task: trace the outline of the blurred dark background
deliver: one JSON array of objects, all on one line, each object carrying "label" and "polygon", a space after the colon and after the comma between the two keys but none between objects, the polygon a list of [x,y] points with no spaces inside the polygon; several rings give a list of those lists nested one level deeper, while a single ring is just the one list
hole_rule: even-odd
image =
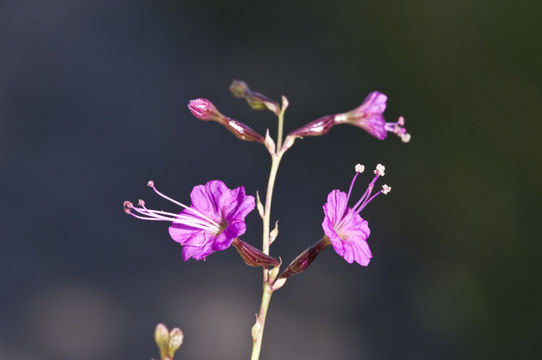
[{"label": "blurred dark background", "polygon": [[[243,79],[254,89],[278,100],[283,93],[290,101],[285,126],[288,132],[315,118],[356,108],[370,91],[380,90],[389,96],[386,116],[390,121],[404,114],[412,140],[407,146],[391,135],[384,143],[351,126],[335,127],[328,136],[300,140],[284,159],[278,179],[272,217],[280,220],[280,236],[271,253],[287,261],[321,237],[322,205],[331,188],[347,188],[357,161],[373,168],[379,161],[387,166],[386,181],[394,191],[363,211],[372,231],[369,241],[374,257],[368,268],[348,264],[331,250],[323,253],[305,274],[291,279],[272,299],[263,347],[262,359],[535,359],[539,353],[541,287],[539,222],[541,193],[542,88],[541,1],[281,1],[262,3],[250,1],[161,1],[79,0],[23,1],[0,2],[0,166],[3,204],[0,261],[0,359],[147,359],[157,356],[152,333],[157,322],[182,327],[186,338],[178,359],[248,359],[251,346],[249,334],[260,301],[261,271],[246,267],[232,249],[210,256],[205,262],[182,262],[181,247],[168,237],[167,224],[137,221],[121,212],[122,200],[143,198],[153,207],[175,209],[154,196],[144,184],[153,178],[163,191],[185,202],[193,186],[219,177],[231,187],[244,185],[249,193],[264,191],[270,161],[263,146],[239,141],[217,124],[198,121],[187,111],[186,102],[195,97],[209,97],[221,111],[263,132],[276,124],[271,113],[253,111],[227,91],[231,79]],[[262,231],[255,211],[248,218],[247,241],[259,246]]]}]

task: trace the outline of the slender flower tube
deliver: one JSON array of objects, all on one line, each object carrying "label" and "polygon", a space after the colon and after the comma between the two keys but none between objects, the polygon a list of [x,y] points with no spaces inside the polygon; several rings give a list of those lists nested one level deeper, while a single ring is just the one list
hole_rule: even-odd
[{"label": "slender flower tube", "polygon": [[367,221],[360,216],[360,212],[375,198],[382,193],[386,194],[391,191],[391,187],[383,185],[381,190],[373,194],[375,183],[380,176],[384,176],[385,172],[385,167],[379,163],[374,172],[375,176],[368,186],[365,192],[354,206],[349,207],[348,203],[355,182],[358,175],[364,171],[364,166],[359,164],[355,168],[356,172],[351,183],[348,194],[336,189],[330,192],[323,207],[324,215],[322,226],[325,234],[329,239],[335,251],[349,263],[355,261],[363,266],[367,266],[372,256],[367,240],[370,234],[370,230]]},{"label": "slender flower tube", "polygon": [[196,185],[190,194],[192,205],[188,206],[165,195],[156,188],[153,181],[148,181],[148,186],[152,188],[157,195],[175,204],[184,208],[180,213],[174,213],[158,210],[147,209],[143,200],[138,200],[138,207],[128,201],[124,201],[124,209],[126,213],[136,218],[144,220],[171,222],[169,233],[173,240],[179,243],[183,246],[182,254],[185,261],[191,258],[198,260],[204,259],[213,252],[227,249],[235,239],[245,233],[246,229],[245,218],[255,207],[254,197],[246,194],[243,186],[231,190],[220,180],[208,181],[205,185]]},{"label": "slender flower tube", "polygon": [[283,272],[278,279],[284,279],[288,277],[305,271],[308,267],[314,260],[318,256],[320,252],[330,245],[331,243],[327,236],[325,236],[315,244],[305,250],[296,257]]},{"label": "slender flower tube", "polygon": [[306,136],[320,136],[324,135],[328,133],[335,123],[335,115],[328,115],[317,119],[305,125],[304,126],[289,133],[284,142],[282,149],[285,151],[291,147],[297,138],[302,138]]},{"label": "slender flower tube", "polygon": [[245,262],[249,266],[257,267],[262,266],[262,267],[277,266],[280,264],[279,261],[272,257],[263,253],[263,252],[251,245],[237,238],[234,239],[232,244],[236,249],[241,257]]},{"label": "slender flower tube", "polygon": [[350,124],[361,128],[380,140],[384,140],[390,131],[400,137],[403,142],[409,142],[411,137],[404,128],[405,122],[402,116],[395,122],[386,122],[382,114],[386,108],[387,96],[377,91],[369,93],[361,105],[355,109],[346,113],[334,115],[335,124]]},{"label": "slender flower tube", "polygon": [[212,103],[208,99],[200,98],[189,101],[188,107],[194,116],[199,119],[205,121],[216,121],[222,125],[239,139],[246,141],[252,141],[264,144],[264,138],[255,131],[243,123],[228,117],[220,113]]}]

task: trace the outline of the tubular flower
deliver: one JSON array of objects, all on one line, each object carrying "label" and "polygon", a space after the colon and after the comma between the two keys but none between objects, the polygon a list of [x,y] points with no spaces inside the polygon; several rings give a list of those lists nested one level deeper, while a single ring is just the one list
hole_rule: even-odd
[{"label": "tubular flower", "polygon": [[147,209],[143,200],[139,200],[137,207],[130,202],[125,200],[124,205],[125,212],[139,219],[146,220],[171,222],[169,233],[173,240],[179,243],[183,246],[182,254],[185,261],[191,258],[198,260],[204,259],[213,252],[227,249],[235,239],[245,233],[246,229],[245,218],[255,207],[254,197],[246,194],[243,186],[231,190],[220,180],[208,181],[205,185],[196,185],[190,194],[192,205],[188,206],[177,201],[161,193],[155,186],[153,181],[148,181],[148,186],[152,188],[156,194],[184,208],[179,214],[158,210]]},{"label": "tubular flower", "polygon": [[335,124],[347,123],[361,128],[380,140],[384,140],[390,131],[400,137],[403,142],[409,142],[411,137],[404,128],[405,122],[403,116],[399,117],[398,122],[386,122],[382,114],[386,108],[387,96],[379,92],[375,91],[370,93],[359,107],[346,113],[335,115]]},{"label": "tubular flower", "polygon": [[374,194],[372,192],[376,181],[380,176],[384,176],[385,168],[382,164],[378,164],[374,172],[375,176],[368,186],[365,192],[353,207],[348,207],[348,202],[355,182],[358,175],[364,171],[364,166],[359,164],[355,166],[356,173],[354,176],[347,194],[339,190],[332,190],[327,197],[327,202],[323,205],[324,217],[322,225],[325,234],[329,239],[335,251],[349,263],[355,261],[361,265],[366,266],[368,265],[372,256],[367,240],[370,234],[370,230],[368,226],[368,222],[362,218],[359,214],[365,207],[370,202],[381,193],[387,194],[392,188],[384,184],[381,190]]}]

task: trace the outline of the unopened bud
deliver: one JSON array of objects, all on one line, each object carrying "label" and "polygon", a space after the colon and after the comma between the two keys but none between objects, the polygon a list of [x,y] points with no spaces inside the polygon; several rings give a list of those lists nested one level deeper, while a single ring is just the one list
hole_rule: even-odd
[{"label": "unopened bud", "polygon": [[222,125],[239,139],[246,141],[252,141],[264,144],[264,138],[255,131],[246,125],[236,120],[230,118],[221,114],[209,100],[201,98],[199,99],[191,100],[188,105],[189,109],[196,118],[206,121],[216,121]]},{"label": "unopened bud", "polygon": [[264,95],[256,92],[251,91],[246,83],[242,81],[238,80],[234,80],[230,86],[230,90],[234,96],[240,98],[244,98],[247,102],[253,109],[258,110],[267,109],[278,115],[280,112],[280,107],[278,103],[270,99]]},{"label": "unopened bud", "polygon": [[212,120],[217,121],[221,116],[220,112],[216,108],[209,100],[203,98],[199,98],[190,101],[188,105],[189,109],[195,117],[201,120],[207,121]]},{"label": "unopened bud", "polygon": [[231,84],[229,89],[230,91],[235,97],[240,98],[245,98],[245,95],[246,97],[248,91],[250,91],[246,83],[242,81],[238,80],[233,80]]},{"label": "unopened bud", "polygon": [[161,356],[161,358],[165,358],[168,354],[169,338],[169,332],[166,326],[165,325],[160,323],[156,326],[154,334],[155,340],[156,343],[159,349]]},{"label": "unopened bud", "polygon": [[184,338],[183,332],[178,328],[173,328],[169,334],[168,354],[172,359],[174,356],[176,351],[179,349],[183,342]]},{"label": "unopened bud", "polygon": [[264,138],[259,134],[255,131],[246,125],[236,120],[226,118],[227,120],[222,124],[233,134],[238,138],[245,141],[252,141],[264,144]]},{"label": "unopened bud", "polygon": [[257,267],[261,266],[264,267],[275,266],[279,265],[279,261],[272,257],[263,253],[263,252],[249,244],[237,238],[235,238],[232,243],[232,244],[236,249],[241,257],[247,265]]}]

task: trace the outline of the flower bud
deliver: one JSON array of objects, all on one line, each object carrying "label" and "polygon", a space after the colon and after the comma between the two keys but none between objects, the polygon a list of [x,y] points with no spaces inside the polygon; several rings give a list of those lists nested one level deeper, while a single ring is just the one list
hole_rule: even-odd
[{"label": "flower bud", "polygon": [[332,244],[326,235],[323,238],[314,245],[308,248],[300,254],[293,260],[279,277],[277,281],[299,273],[305,271],[322,250]]},{"label": "flower bud", "polygon": [[171,358],[173,358],[175,354],[175,352],[179,349],[183,342],[184,338],[183,332],[178,328],[173,328],[169,334],[168,353]]},{"label": "flower bud", "polygon": [[234,80],[230,86],[230,90],[234,96],[240,98],[244,98],[251,107],[256,110],[267,109],[273,112],[278,115],[280,112],[280,107],[278,103],[268,98],[264,95],[256,92],[251,91],[246,83],[242,81],[238,80]]},{"label": "flower bud", "polygon": [[214,105],[208,100],[203,98],[199,98],[190,101],[188,105],[189,109],[195,117],[201,120],[207,121],[211,120],[218,121],[222,116],[218,111]]},{"label": "flower bud", "polygon": [[160,323],[156,326],[154,334],[155,340],[156,343],[159,349],[161,357],[161,359],[163,359],[168,356],[169,335],[169,331],[165,325]]},{"label": "flower bud", "polygon": [[272,257],[263,253],[263,252],[249,244],[235,237],[232,244],[237,250],[239,254],[247,265],[256,267],[259,266],[267,267],[270,266],[275,266],[279,265],[279,261]]},{"label": "flower bud", "polygon": [[227,117],[223,124],[231,133],[241,140],[248,141],[252,141],[264,144],[265,141],[263,137],[255,131],[246,125],[236,120],[231,119]]},{"label": "flower bud", "polygon": [[235,97],[240,98],[245,98],[247,94],[250,90],[245,82],[238,80],[233,80],[231,84],[229,89],[230,91]]},{"label": "flower bud", "polygon": [[230,118],[220,113],[214,105],[208,99],[198,98],[200,99],[191,100],[188,105],[189,109],[196,118],[206,121],[215,121],[223,125],[228,130],[238,138],[245,141],[252,141],[264,144],[264,138],[255,131],[246,125],[236,120]]}]

